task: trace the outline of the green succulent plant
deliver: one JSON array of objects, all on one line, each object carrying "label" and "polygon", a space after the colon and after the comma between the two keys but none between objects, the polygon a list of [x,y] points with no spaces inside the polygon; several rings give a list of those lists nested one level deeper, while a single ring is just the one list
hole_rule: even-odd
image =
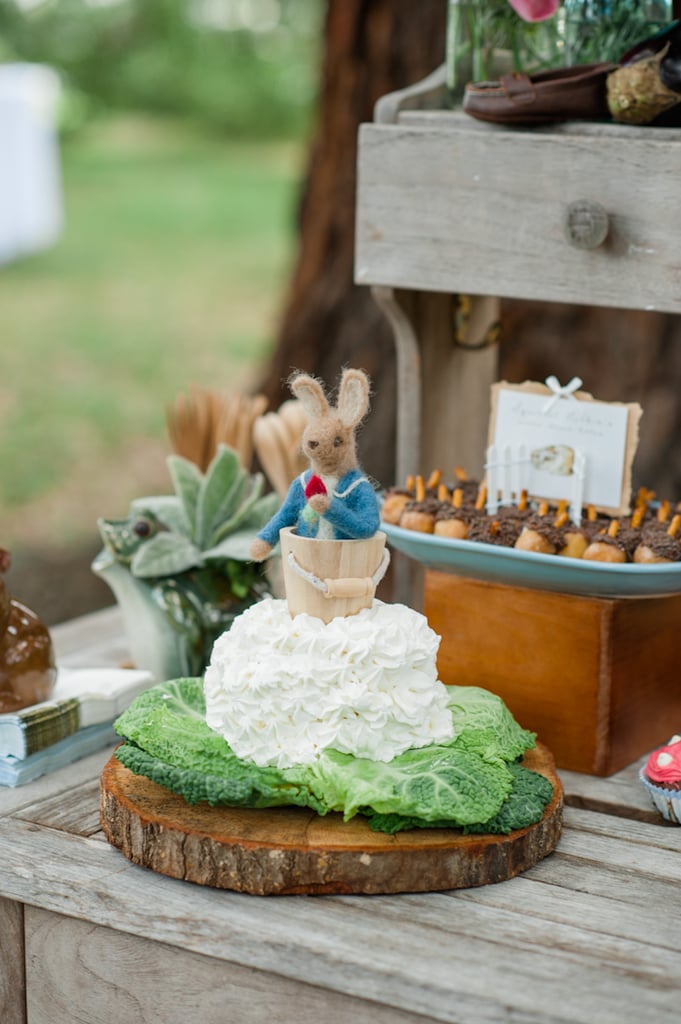
[{"label": "green succulent plant", "polygon": [[[251,474],[243,469],[235,452],[222,444],[204,475],[193,462],[177,455],[170,455],[167,462],[176,495],[139,498],[131,504],[129,549],[129,567],[133,575],[143,579],[177,574],[196,568],[234,561],[250,561],[250,543],[276,510],[280,501],[276,494],[263,495],[264,481],[262,474]],[[141,537],[139,520],[149,515],[150,529]]]},{"label": "green succulent plant", "polygon": [[173,454],[167,461],[176,494],[138,498],[132,503],[127,518],[121,520],[99,519],[98,526],[104,546],[91,567],[111,587],[122,609],[133,660],[162,680],[184,673],[201,674],[208,662],[213,642],[248,605],[268,594],[267,565],[252,562],[249,548],[254,537],[275,512],[280,500],[276,494],[263,495],[264,478],[244,471],[234,450],[221,445],[205,474],[185,458]]}]

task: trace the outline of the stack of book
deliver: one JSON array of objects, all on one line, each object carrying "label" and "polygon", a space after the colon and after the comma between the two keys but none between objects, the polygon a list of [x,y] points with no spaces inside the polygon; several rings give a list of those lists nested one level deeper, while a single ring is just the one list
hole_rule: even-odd
[{"label": "stack of book", "polygon": [[154,682],[150,672],[133,669],[93,668],[74,669],[59,668],[55,687],[50,700],[10,713],[0,714],[0,785],[13,786],[24,784],[109,745],[117,739],[112,727],[114,720],[128,707],[131,701]]}]

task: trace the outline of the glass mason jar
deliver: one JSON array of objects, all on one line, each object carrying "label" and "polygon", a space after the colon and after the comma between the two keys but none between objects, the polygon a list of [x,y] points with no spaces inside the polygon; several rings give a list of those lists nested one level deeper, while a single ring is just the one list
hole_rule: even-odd
[{"label": "glass mason jar", "polygon": [[566,64],[574,65],[599,61],[611,61],[616,63],[630,48],[665,27],[673,18],[673,0],[564,0],[565,34],[565,50]]},{"label": "glass mason jar", "polygon": [[522,70],[531,73],[556,67],[600,61],[617,61],[629,48],[662,28],[672,20],[673,0],[564,0],[554,17],[540,22],[524,22],[506,0],[449,0],[446,51],[447,86],[452,103],[460,102],[467,82],[495,79],[509,71]]},{"label": "glass mason jar", "polygon": [[449,0],[448,11],[446,53],[447,87],[451,100],[456,103],[461,99],[467,82],[491,80],[513,70],[537,71],[564,65],[563,19],[558,15],[545,21],[529,23],[520,18],[506,0]]}]

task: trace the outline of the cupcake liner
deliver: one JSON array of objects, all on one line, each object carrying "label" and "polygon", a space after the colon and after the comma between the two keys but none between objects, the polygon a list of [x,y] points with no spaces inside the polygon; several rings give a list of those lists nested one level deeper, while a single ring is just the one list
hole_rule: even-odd
[{"label": "cupcake liner", "polygon": [[642,784],[648,792],[655,807],[666,820],[681,826],[681,790],[672,790],[664,788],[651,782],[645,774],[645,765],[639,771],[639,778]]}]

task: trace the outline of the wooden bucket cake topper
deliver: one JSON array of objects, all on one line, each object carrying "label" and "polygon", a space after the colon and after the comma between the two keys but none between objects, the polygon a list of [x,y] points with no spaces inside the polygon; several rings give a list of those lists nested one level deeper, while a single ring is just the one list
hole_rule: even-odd
[{"label": "wooden bucket cake topper", "polygon": [[257,560],[267,557],[277,541],[281,539],[286,593],[291,615],[305,612],[328,622],[335,617],[351,615],[371,605],[377,585],[386,570],[389,558],[383,533],[379,532],[380,516],[377,498],[373,486],[358,464],[356,448],[356,429],[368,412],[370,387],[368,376],[359,369],[345,369],[342,374],[336,405],[331,405],[320,382],[306,374],[296,374],[289,383],[294,396],[299,399],[309,419],[302,436],[302,449],[311,466],[293,481],[280,509],[259,534],[251,549],[252,557]]},{"label": "wooden bucket cake topper", "polygon": [[564,387],[551,375],[544,384],[529,381],[519,384],[501,382],[493,384],[486,467],[489,511],[494,512],[499,502],[506,503],[523,491],[537,501],[569,502],[571,519],[578,522],[584,504],[612,516],[624,516],[630,511],[633,461],[638,443],[641,408],[637,403],[604,402],[579,389],[583,381],[575,377]]},{"label": "wooden bucket cake topper", "polygon": [[289,610],[292,616],[302,613],[310,614],[328,623],[337,616],[348,616],[371,606],[377,586],[387,567],[390,555],[385,545],[386,535],[379,531],[367,540],[326,541],[298,536],[290,526],[280,532],[285,590]]}]

